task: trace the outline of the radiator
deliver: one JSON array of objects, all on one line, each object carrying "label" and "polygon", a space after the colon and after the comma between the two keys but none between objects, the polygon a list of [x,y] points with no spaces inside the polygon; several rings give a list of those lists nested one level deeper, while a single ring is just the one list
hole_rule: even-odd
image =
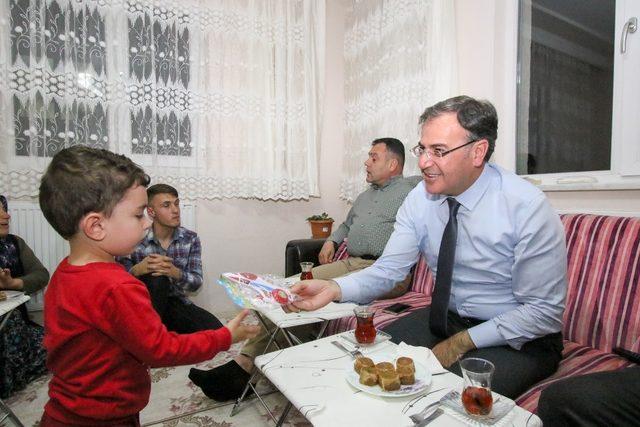
[{"label": "radiator", "polygon": [[[9,211],[11,215],[10,232],[23,238],[49,272],[52,274],[61,260],[68,255],[69,250],[68,243],[57,234],[45,219],[37,202],[9,201]],[[190,230],[195,230],[195,203],[182,203],[181,208],[182,225]],[[32,311],[43,310],[43,298],[44,290],[31,296],[28,307]]]}]

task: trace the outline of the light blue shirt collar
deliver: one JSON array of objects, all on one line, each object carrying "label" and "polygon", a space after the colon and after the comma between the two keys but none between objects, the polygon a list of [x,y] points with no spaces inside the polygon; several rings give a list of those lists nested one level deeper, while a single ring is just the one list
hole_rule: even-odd
[{"label": "light blue shirt collar", "polygon": [[[491,181],[498,176],[498,172],[487,164],[485,164],[480,175],[476,180],[469,188],[459,195],[454,197],[463,207],[469,211],[472,211],[477,205],[489,187]],[[436,194],[432,194],[427,192],[427,199],[434,201],[440,200],[442,205],[449,196]]]}]

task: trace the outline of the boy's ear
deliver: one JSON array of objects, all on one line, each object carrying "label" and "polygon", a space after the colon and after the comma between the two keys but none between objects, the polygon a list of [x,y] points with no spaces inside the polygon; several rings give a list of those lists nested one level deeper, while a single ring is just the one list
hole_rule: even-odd
[{"label": "boy's ear", "polygon": [[103,240],[106,236],[106,232],[103,222],[105,218],[102,213],[92,212],[88,212],[80,221],[79,228],[86,236],[92,240],[99,241]]},{"label": "boy's ear", "polygon": [[147,206],[147,212],[150,219],[155,219],[155,212],[153,208],[149,206]]}]

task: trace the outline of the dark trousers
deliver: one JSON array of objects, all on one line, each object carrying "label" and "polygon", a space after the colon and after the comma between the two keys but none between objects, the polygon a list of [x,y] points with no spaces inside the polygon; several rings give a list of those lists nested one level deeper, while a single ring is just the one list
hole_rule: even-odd
[{"label": "dark trousers", "polygon": [[152,304],[154,308],[158,313],[163,323],[169,331],[173,331],[181,334],[185,334],[210,329],[217,329],[223,326],[222,324],[214,315],[192,303],[187,303],[178,297],[170,295],[170,286],[172,286],[169,280],[166,276],[156,276],[146,275],[138,278],[146,285],[150,295]]},{"label": "dark trousers", "polygon": [[[555,333],[526,343],[520,350],[516,350],[509,346],[500,346],[477,349],[468,352],[463,356],[482,358],[490,361],[496,366],[492,382],[492,389],[505,396],[514,399],[523,393],[533,385],[556,371],[562,356],[562,339],[560,333]],[[426,307],[398,320],[384,329],[392,336],[392,341],[399,343],[403,341],[407,344],[432,348],[444,339],[431,333],[429,326],[429,319],[430,307]],[[448,312],[448,323],[450,330],[456,333],[470,328],[482,322],[482,320],[463,318],[454,313]],[[462,376],[459,363],[455,362],[448,370]]]},{"label": "dark trousers", "polygon": [[640,426],[640,367],[633,367],[616,371],[601,372],[569,378],[553,383],[542,391],[538,407],[538,414],[542,420],[545,427],[568,426]]}]

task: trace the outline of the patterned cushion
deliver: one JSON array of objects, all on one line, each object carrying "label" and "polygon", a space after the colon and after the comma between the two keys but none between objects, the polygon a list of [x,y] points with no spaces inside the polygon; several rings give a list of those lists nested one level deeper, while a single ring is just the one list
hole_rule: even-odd
[{"label": "patterned cushion", "polygon": [[[434,284],[434,277],[423,256],[421,256],[414,270],[414,275],[411,288],[414,292],[422,293],[426,296],[430,298]],[[333,261],[337,261],[349,257],[347,250],[347,239],[345,239],[339,246],[334,255]]]},{"label": "patterned cushion", "polygon": [[[414,270],[414,275],[411,288],[407,293],[395,299],[379,300],[373,302],[371,306],[377,309],[374,321],[375,326],[380,329],[418,309],[428,306],[431,301],[431,294],[434,282],[433,274],[432,274],[422,255]],[[356,321],[355,316],[351,316],[331,321],[328,326],[324,336],[331,335],[355,328]],[[383,313],[382,309],[396,303],[404,303],[410,305],[410,309],[398,314]],[[348,257],[346,239],[339,246],[334,256],[334,261],[344,259]]]},{"label": "patterned cushion", "polygon": [[615,370],[636,365],[616,355],[572,342],[566,341],[564,343],[563,358],[560,363],[558,371],[550,377],[541,382],[516,399],[516,403],[523,408],[535,413],[537,411],[538,401],[541,391],[549,385],[564,378],[596,372]]},{"label": "patterned cushion", "polygon": [[565,339],[605,351],[610,351],[614,347],[619,346],[636,351],[640,351],[640,285],[640,218],[636,218],[571,214],[561,216],[565,228],[568,251],[568,291],[563,333]]}]

